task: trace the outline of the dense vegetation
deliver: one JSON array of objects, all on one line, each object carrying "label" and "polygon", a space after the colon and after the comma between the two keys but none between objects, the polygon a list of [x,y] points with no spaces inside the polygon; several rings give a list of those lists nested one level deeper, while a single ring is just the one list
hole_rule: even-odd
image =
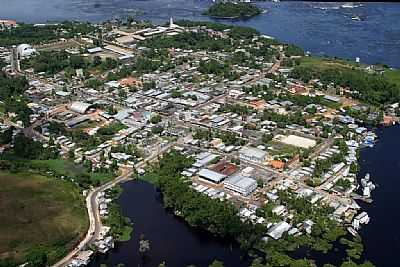
[{"label": "dense vegetation", "polygon": [[70,78],[75,75],[75,69],[83,69],[85,72],[93,70],[98,69],[103,71],[112,69],[118,67],[118,61],[107,57],[104,61],[99,57],[94,57],[93,61],[90,61],[79,55],[72,55],[64,51],[41,51],[41,53],[33,57],[26,59],[22,61],[22,66],[24,69],[29,68],[33,68],[35,72],[44,72],[49,75],[52,75],[64,71],[66,77]]},{"label": "dense vegetation", "polygon": [[26,106],[26,100],[23,95],[23,94],[28,87],[28,83],[25,77],[8,77],[5,72],[0,71],[0,100],[4,103],[0,106],[2,106],[4,112],[11,112],[17,114],[16,119],[22,121],[25,125],[29,125],[29,116],[33,112]]},{"label": "dense vegetation", "polygon": [[240,2],[236,3],[228,2],[218,2],[208,8],[208,10],[204,12],[204,14],[210,16],[220,18],[247,18],[255,16],[261,13],[263,11],[255,5],[248,3]]},{"label": "dense vegetation", "polygon": [[34,44],[39,44],[44,43],[55,40],[59,38],[68,38],[73,37],[78,34],[85,34],[93,31],[94,27],[90,24],[86,23],[70,22],[63,22],[65,23],[54,25],[50,25],[36,26],[29,24],[21,24],[15,28],[7,29],[0,31],[0,46],[4,46],[15,45],[23,43]]},{"label": "dense vegetation", "polygon": [[329,67],[323,66],[321,64],[301,64],[295,67],[291,75],[294,78],[299,79],[305,82],[308,82],[313,79],[319,79],[322,83],[327,84],[332,83],[352,90],[352,96],[361,100],[367,103],[379,106],[383,104],[398,102],[400,99],[400,87],[381,74],[373,74],[357,68],[338,64],[329,64]]},{"label": "dense vegetation", "polygon": [[[107,219],[105,220],[105,224],[111,227],[111,233],[117,241],[129,241],[131,233],[133,229],[132,224],[129,219],[129,218],[122,216],[121,209],[117,203],[113,202],[109,207],[109,213]],[[107,191],[107,194],[113,199],[117,199],[122,191],[122,187],[117,186]]]}]

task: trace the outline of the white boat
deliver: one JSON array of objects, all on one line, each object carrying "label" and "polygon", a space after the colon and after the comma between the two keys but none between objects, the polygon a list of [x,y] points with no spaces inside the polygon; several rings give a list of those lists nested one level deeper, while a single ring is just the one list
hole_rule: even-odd
[{"label": "white boat", "polygon": [[358,16],[353,16],[350,18],[354,21],[361,21],[361,18]]},{"label": "white boat", "polygon": [[363,190],[363,196],[366,198],[370,198],[371,194],[370,193],[370,188],[368,187],[364,187]]},{"label": "white boat", "polygon": [[351,3],[346,3],[340,6],[343,8],[355,8],[363,6],[361,5],[363,4],[358,4],[350,2]]},{"label": "white boat", "polygon": [[358,232],[352,227],[348,227],[347,229],[354,237],[358,236]]}]

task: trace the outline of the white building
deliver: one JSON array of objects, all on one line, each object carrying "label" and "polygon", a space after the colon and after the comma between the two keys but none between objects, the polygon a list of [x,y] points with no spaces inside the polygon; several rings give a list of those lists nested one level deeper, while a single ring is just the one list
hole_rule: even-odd
[{"label": "white building", "polygon": [[239,157],[244,160],[253,161],[253,162],[262,163],[266,160],[267,156],[267,152],[264,151],[260,149],[252,147],[242,147],[239,151]]},{"label": "white building", "polygon": [[370,220],[370,218],[366,212],[363,212],[361,213],[355,217],[352,223],[352,225],[357,231],[360,228],[361,224],[368,224]]},{"label": "white building", "polygon": [[21,44],[17,46],[17,52],[20,58],[27,57],[28,57],[36,53],[36,49],[32,48],[32,46],[27,44]]},{"label": "white building", "polygon": [[267,233],[269,236],[276,240],[281,238],[283,234],[284,233],[288,231],[291,227],[291,225],[284,221],[282,221],[276,224],[272,227],[271,227]]},{"label": "white building", "polygon": [[248,177],[246,177],[239,175],[234,175],[225,180],[224,183],[225,188],[241,194],[241,195],[246,196],[250,194],[257,188],[257,184],[256,180]]}]

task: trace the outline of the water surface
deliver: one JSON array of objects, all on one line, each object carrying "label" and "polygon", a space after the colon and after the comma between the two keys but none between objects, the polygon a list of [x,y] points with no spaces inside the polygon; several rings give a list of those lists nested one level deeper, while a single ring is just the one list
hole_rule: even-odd
[{"label": "water surface", "polygon": [[[241,260],[244,255],[235,244],[232,244],[228,241],[219,239],[204,231],[192,228],[176,217],[172,213],[165,210],[153,185],[147,183],[142,181],[129,181],[122,186],[124,190],[118,201],[122,207],[122,213],[133,221],[133,232],[131,241],[119,243],[116,248],[107,256],[98,257],[90,266],[100,266],[101,263],[105,263],[110,267],[122,263],[130,267],[143,266],[157,266],[160,262],[165,261],[167,266],[178,267],[185,267],[193,263],[198,267],[207,267],[213,260],[217,259],[224,262],[225,266],[234,267],[248,266],[250,262]],[[142,234],[150,241],[150,250],[145,260],[142,259],[139,253],[139,241]]]},{"label": "water surface", "polygon": [[[265,34],[273,36],[285,42],[294,43],[315,54],[343,57],[353,60],[359,56],[364,63],[383,63],[395,67],[400,67],[400,3],[365,3],[359,8],[341,8],[342,3],[285,2],[278,3],[260,2],[259,6],[269,11],[266,13],[245,21],[222,21],[226,23],[253,27]],[[113,18],[119,18],[132,15],[142,19],[147,19],[155,23],[165,23],[171,17],[176,19],[211,20],[201,14],[212,2],[207,0],[54,0],[0,0],[0,18],[8,18],[26,22],[40,22],[70,20],[93,21],[102,21]],[[358,15],[363,21],[355,21],[350,18]]]}]

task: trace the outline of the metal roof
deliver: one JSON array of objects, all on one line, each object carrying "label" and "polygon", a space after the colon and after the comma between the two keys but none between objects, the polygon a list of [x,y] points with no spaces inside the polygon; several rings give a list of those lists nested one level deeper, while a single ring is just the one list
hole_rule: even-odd
[{"label": "metal roof", "polygon": [[88,103],[77,101],[73,102],[72,102],[70,106],[70,110],[71,110],[78,113],[84,114],[92,105]]},{"label": "metal roof", "polygon": [[226,176],[226,175],[221,174],[211,170],[203,168],[199,172],[199,176],[206,179],[214,182],[217,183],[221,182]]},{"label": "metal roof", "polygon": [[223,182],[226,184],[230,184],[240,188],[244,190],[246,190],[251,187],[258,182],[255,182],[257,181],[251,178],[239,175],[234,175],[230,177],[225,181]]}]

